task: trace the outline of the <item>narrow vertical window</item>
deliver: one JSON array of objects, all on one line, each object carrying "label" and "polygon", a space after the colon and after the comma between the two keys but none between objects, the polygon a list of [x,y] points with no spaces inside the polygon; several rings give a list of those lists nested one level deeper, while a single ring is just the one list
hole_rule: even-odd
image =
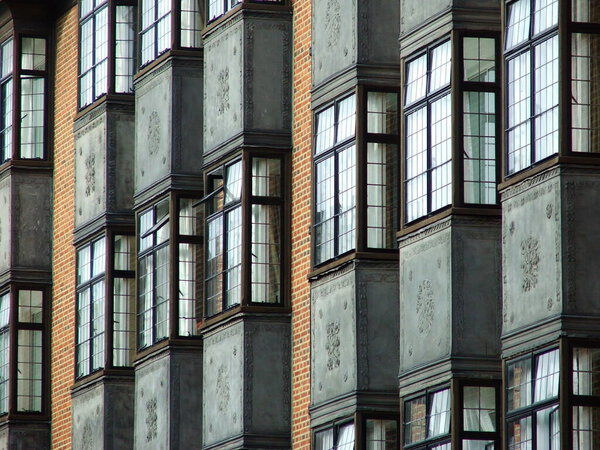
[{"label": "narrow vertical window", "polygon": [[141,0],[142,13],[141,17],[142,21],[141,28],[141,65],[143,66],[154,60],[162,53],[171,48],[171,0]]},{"label": "narrow vertical window", "polygon": [[115,91],[118,93],[129,93],[133,92],[133,77],[135,70],[135,56],[134,52],[135,34],[135,8],[131,6],[116,6],[115,35]]},{"label": "narrow vertical window", "polygon": [[108,81],[108,0],[89,0],[81,2],[80,11],[80,107],[86,106],[101,96],[107,93]]},{"label": "narrow vertical window", "polygon": [[200,0],[181,0],[181,47],[196,48],[201,46],[201,23],[202,19],[200,13]]},{"label": "narrow vertical window", "polygon": [[0,294],[0,414],[4,414],[8,412],[9,404],[9,367],[10,345],[9,325],[10,323],[10,294],[8,292]]},{"label": "narrow vertical window", "polygon": [[45,116],[46,72],[47,68],[46,53],[46,39],[41,38],[23,37],[21,41],[21,63],[20,86],[21,91],[20,106],[20,157],[24,159],[44,159],[45,135]]},{"label": "narrow vertical window", "polygon": [[133,358],[135,351],[135,248],[135,240],[133,236],[125,235],[115,235],[113,243],[113,319],[113,366],[132,366]]},{"label": "narrow vertical window", "polygon": [[0,45],[0,58],[1,62],[0,67],[0,163],[12,158],[13,138],[13,80],[12,76],[13,70],[13,41],[11,39]]},{"label": "narrow vertical window", "polygon": [[198,302],[198,287],[200,280],[200,262],[199,257],[202,220],[199,207],[193,199],[180,198],[179,203],[179,227],[178,248],[179,254],[178,277],[179,291],[178,309],[179,313],[178,332],[180,336],[192,336],[197,334]]}]

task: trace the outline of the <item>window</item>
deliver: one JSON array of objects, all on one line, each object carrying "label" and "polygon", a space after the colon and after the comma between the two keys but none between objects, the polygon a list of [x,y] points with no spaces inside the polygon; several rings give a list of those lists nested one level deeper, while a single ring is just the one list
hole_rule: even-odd
[{"label": "window", "polygon": [[4,162],[12,157],[13,136],[13,81],[12,75],[13,71],[13,40],[9,39],[0,46],[0,123],[0,163]]},{"label": "window", "polygon": [[10,316],[10,294],[6,292],[1,294],[0,295],[0,414],[4,414],[8,412],[9,408],[9,372],[10,336],[9,332]]},{"label": "window", "polygon": [[498,390],[495,386],[467,385],[462,386],[462,437],[461,435],[462,448],[466,450],[491,450],[496,448],[498,435],[498,416],[497,412],[498,398]]},{"label": "window", "polygon": [[[396,199],[398,118],[398,96],[396,92],[368,90],[360,87],[357,92],[335,101],[315,114],[314,163],[315,184],[314,237],[314,264],[318,265],[336,258],[353,250],[371,250],[390,249],[394,247],[393,233],[396,228]],[[366,107],[361,115],[356,112],[357,96],[362,98]],[[356,137],[357,126],[365,129],[364,137],[357,142]]]},{"label": "window", "polygon": [[428,441],[428,445],[416,447],[426,449],[439,448],[445,448],[446,442],[439,442],[447,440],[450,432],[450,418],[451,414],[450,389],[443,389],[438,391],[419,396],[408,400],[404,402],[404,446],[410,446],[424,441]]},{"label": "window", "polygon": [[107,322],[107,330],[112,329],[112,354],[113,358],[112,363],[114,367],[123,367],[132,366],[135,352],[135,242],[134,235],[114,234],[112,238],[112,273],[113,277],[112,320]]},{"label": "window", "polygon": [[337,425],[315,432],[314,437],[314,450],[354,450],[355,446],[355,427],[353,422],[347,422],[341,425]]},{"label": "window", "polygon": [[508,449],[518,449],[527,446],[533,448],[543,448],[551,450],[560,448],[560,423],[558,399],[559,390],[560,358],[559,349],[554,349],[509,362],[507,364],[507,413]]},{"label": "window", "polygon": [[572,393],[574,397],[572,410],[573,418],[573,449],[584,450],[597,448],[600,443],[600,406],[600,381],[600,348],[573,347],[572,360]]},{"label": "window", "polygon": [[243,2],[254,3],[259,3],[284,4],[283,0],[208,0],[208,22],[212,21],[221,16],[232,9],[237,5]]},{"label": "window", "polygon": [[366,449],[371,450],[396,450],[398,447],[398,425],[397,420],[385,419],[372,419],[368,418],[365,423],[366,429],[365,437],[366,441]]},{"label": "window", "polygon": [[138,215],[138,306],[137,310],[138,320],[138,348],[142,349],[168,337],[170,285],[169,270],[169,236],[170,232],[169,219],[169,199],[165,199]]},{"label": "window", "polygon": [[[207,213],[206,225],[207,229],[205,289],[206,293],[205,316],[210,317],[232,307],[242,304],[279,305],[283,304],[281,280],[282,249],[283,167],[281,158],[256,153],[245,159],[229,163],[209,173],[207,180],[210,192],[206,199]],[[245,291],[241,281],[245,275],[249,281],[249,292]],[[247,218],[243,217],[243,204],[247,204]],[[244,228],[243,223],[249,223],[248,234]]]},{"label": "window", "polygon": [[105,366],[105,340],[104,336],[105,328],[106,266],[106,242],[104,236],[78,250],[77,255],[77,337],[76,344],[77,366],[76,377],[83,377]]},{"label": "window", "polygon": [[180,37],[181,43],[181,47],[185,47],[196,48],[201,46],[201,32],[202,18],[200,14],[201,7],[200,6],[200,0],[181,0],[181,32]]},{"label": "window", "polygon": [[143,66],[154,60],[161,54],[171,48],[171,0],[142,0],[141,3],[142,12],[141,17],[141,65]]}]

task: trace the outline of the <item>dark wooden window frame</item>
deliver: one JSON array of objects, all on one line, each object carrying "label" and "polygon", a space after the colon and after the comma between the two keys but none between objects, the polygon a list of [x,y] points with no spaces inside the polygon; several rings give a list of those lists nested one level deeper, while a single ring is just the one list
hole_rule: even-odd
[{"label": "dark wooden window frame", "polygon": [[[4,95],[2,94],[2,90],[7,83],[12,82],[12,96],[10,106],[14,113],[15,99],[14,91],[15,87],[14,68],[14,62],[11,66],[11,71],[9,75],[4,77],[0,80],[0,116],[3,120],[5,116],[2,106],[4,102]],[[6,156],[6,158],[0,159],[0,164],[14,157],[14,148],[15,150],[14,140],[15,130],[14,115],[11,116],[11,129],[9,135],[11,143],[11,154]],[[15,43],[12,35],[0,43],[2,47],[10,41],[12,42],[13,62],[15,57],[14,52]],[[0,48],[0,58],[3,59],[3,53]],[[0,136],[0,144],[3,148],[4,145]],[[6,131],[3,127],[2,132]],[[0,126],[2,126],[1,121]]]},{"label": "dark wooden window frame", "polygon": [[[134,19],[138,20],[137,5],[137,0],[109,0],[101,7],[94,7],[92,11],[84,17],[78,17],[78,28],[79,32],[78,49],[78,77],[77,102],[79,110],[84,110],[100,102],[104,99],[110,96],[123,96],[127,98],[133,97],[133,93],[128,93],[116,92],[116,84],[115,80],[116,70],[116,8],[119,6],[129,6],[134,8]],[[90,19],[95,20],[95,16],[99,10],[106,6],[108,8],[107,21],[107,91],[98,95],[92,94],[92,101],[84,105],[81,104],[81,79],[83,75],[81,72],[81,30],[83,22]],[[138,40],[136,31],[134,38],[133,45],[134,68],[136,67],[135,56],[137,53]],[[134,22],[134,28],[137,32],[138,25]],[[94,45],[93,52],[95,53],[96,49]],[[89,70],[93,71],[95,65]],[[91,85],[94,86],[94,78]]]},{"label": "dark wooden window frame", "polygon": [[355,448],[360,447],[356,444],[359,442],[358,438],[357,425],[360,421],[358,418],[358,414],[348,417],[343,418],[336,420],[332,423],[330,423],[317,427],[312,430],[312,448],[316,450],[316,435],[321,432],[331,429],[333,430],[333,448],[337,449],[340,428],[347,425],[352,424],[354,425],[354,430]]},{"label": "dark wooden window frame", "polygon": [[254,3],[264,5],[285,5],[287,0],[238,0],[234,5],[230,6],[231,0],[218,0],[218,2],[222,4],[223,8],[223,13],[219,14],[212,18],[209,18],[210,8],[209,10],[210,0],[204,0],[205,4],[206,18],[206,23],[211,24],[227,14],[231,11],[235,10],[240,4],[247,3]]},{"label": "dark wooden window frame", "polygon": [[[453,385],[452,394],[456,401],[452,403],[452,414],[451,425],[453,441],[453,448],[462,448],[462,440],[485,440],[494,442],[495,449],[500,449],[502,422],[501,418],[502,404],[502,387],[501,380],[479,379],[456,379]],[[495,432],[484,432],[466,431],[464,428],[464,387],[491,387],[495,389],[495,407],[496,411]]]}]

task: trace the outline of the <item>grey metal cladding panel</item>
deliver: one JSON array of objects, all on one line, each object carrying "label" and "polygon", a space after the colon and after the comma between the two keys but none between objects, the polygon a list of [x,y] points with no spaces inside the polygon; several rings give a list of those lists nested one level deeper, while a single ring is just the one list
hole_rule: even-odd
[{"label": "grey metal cladding panel", "polygon": [[429,0],[425,1],[421,0],[401,0],[400,13],[401,17],[400,22],[400,29],[402,33],[410,31],[418,27],[429,19],[450,8],[452,4],[452,0]]},{"label": "grey metal cladding panel", "polygon": [[83,392],[78,393],[72,397],[72,432],[73,448],[85,449],[98,448],[105,448],[105,443],[104,439],[106,407],[110,406],[105,404],[104,399],[105,393],[103,384],[97,384],[92,388]]},{"label": "grey metal cladding panel", "polygon": [[119,449],[132,448],[134,439],[134,383],[132,379],[130,383],[117,383],[113,384],[107,383],[104,384],[106,402],[104,411],[105,417],[105,439],[107,443],[107,448],[114,449]]},{"label": "grey metal cladding panel", "polygon": [[359,387],[377,391],[392,390],[396,389],[398,384],[399,358],[399,332],[398,269],[388,269],[375,268],[357,270],[358,282],[357,292],[358,324],[358,367]]},{"label": "grey metal cladding panel", "polygon": [[503,309],[503,334],[534,323],[560,313],[562,309],[562,247],[561,204],[559,175],[544,176],[526,184],[524,189],[502,203],[503,215],[502,235]]},{"label": "grey metal cladding panel", "polygon": [[11,226],[12,220],[12,205],[10,189],[10,184],[11,180],[10,176],[7,176],[0,181],[0,261],[0,273],[10,268],[12,251],[11,253],[12,230]]},{"label": "grey metal cladding panel", "polygon": [[291,103],[291,22],[279,20],[257,19],[248,17],[245,21],[245,58],[244,79],[246,100],[244,105],[246,118],[245,129],[254,129],[280,131],[290,131]]},{"label": "grey metal cladding panel", "polygon": [[136,367],[135,380],[135,404],[134,427],[134,449],[160,450],[169,448],[169,441],[170,421],[172,412],[169,407],[169,391],[170,381],[169,360],[168,356],[164,355],[158,358],[145,363],[141,366]]},{"label": "grey metal cladding panel", "polygon": [[242,433],[244,425],[243,420],[243,404],[244,370],[243,323],[237,323],[217,331],[204,339],[204,348],[202,378],[203,405],[202,414],[202,431],[203,446],[207,446]]},{"label": "grey metal cladding panel", "polygon": [[23,450],[25,449],[48,450],[51,448],[50,443],[50,434],[49,427],[44,424],[18,424],[20,425],[14,424],[9,425],[9,443],[7,447],[9,449]]},{"label": "grey metal cladding panel", "polygon": [[134,159],[135,137],[135,122],[131,115],[119,115],[115,117],[114,130],[115,138],[114,155],[111,155],[109,178],[114,174],[114,178],[109,181],[109,197],[113,203],[112,208],[117,211],[129,210],[133,209],[134,178]]},{"label": "grey metal cladding panel", "polygon": [[139,192],[166,176],[170,173],[171,164],[172,134],[172,68],[161,71],[141,89],[136,93],[135,138],[135,193]]},{"label": "grey metal cladding panel", "polygon": [[290,332],[290,325],[286,323],[256,322],[246,322],[245,327],[246,351],[245,355],[246,377],[247,388],[251,391],[246,393],[245,407],[249,416],[245,428],[255,434],[284,434],[290,432],[290,373],[291,369]]},{"label": "grey metal cladding panel", "polygon": [[202,68],[194,70],[178,70],[176,104],[174,108],[174,138],[175,145],[173,159],[173,170],[178,173],[184,173],[201,174],[203,146],[202,148],[203,138],[203,85]]},{"label": "grey metal cladding panel", "polygon": [[452,324],[451,319],[452,303],[451,270],[451,230],[446,228],[400,248],[400,370],[405,371],[426,363],[448,356],[451,351]]},{"label": "grey metal cladding panel", "polygon": [[562,230],[563,236],[563,251],[565,284],[566,288],[564,306],[565,311],[570,314],[587,315],[600,315],[600,303],[597,296],[600,291],[600,278],[597,273],[600,265],[600,239],[598,239],[598,223],[600,223],[600,176],[596,173],[587,173],[582,171],[568,176],[563,175],[561,197],[564,217]]},{"label": "grey metal cladding panel", "polygon": [[400,29],[400,3],[396,0],[371,0],[358,3],[359,12],[358,35],[359,61],[365,63],[398,65],[400,57],[398,41]]},{"label": "grey metal cladding panel", "polygon": [[501,295],[501,233],[500,226],[463,227],[453,224],[453,244],[452,248],[454,265],[453,276],[454,296],[453,319],[453,355],[495,357],[500,355],[500,332],[502,312]]},{"label": "grey metal cladding panel", "polygon": [[242,57],[243,49],[242,45],[243,25],[242,20],[237,20],[221,32],[210,36],[207,40],[205,48],[204,93],[204,152],[208,153],[221,144],[241,132],[243,128],[242,105]]},{"label": "grey metal cladding panel", "polygon": [[106,156],[108,151],[107,146],[107,113],[104,112],[75,133],[75,227],[83,225],[104,212],[106,208]]},{"label": "grey metal cladding panel", "polygon": [[311,286],[311,300],[312,304],[311,313],[311,395],[313,404],[317,404],[334,398],[340,395],[351,392],[357,389],[357,377],[356,318],[355,311],[356,291],[355,272],[352,270],[341,275],[325,281],[317,286]]},{"label": "grey metal cladding panel", "polygon": [[202,372],[202,354],[200,349],[194,352],[171,352],[171,395],[170,406],[172,410],[171,419],[171,437],[170,444],[171,448],[183,448],[192,450],[201,448],[202,394],[201,376]]},{"label": "grey metal cladding panel", "polygon": [[13,252],[15,266],[33,268],[44,270],[51,270],[52,215],[51,210],[52,186],[52,180],[51,175],[26,173],[18,176],[12,175],[13,190],[14,214],[12,226],[14,231]]},{"label": "grey metal cladding panel", "polygon": [[328,78],[357,62],[357,11],[356,0],[313,0],[312,50],[313,62],[312,66],[313,74],[313,85],[318,85]]}]

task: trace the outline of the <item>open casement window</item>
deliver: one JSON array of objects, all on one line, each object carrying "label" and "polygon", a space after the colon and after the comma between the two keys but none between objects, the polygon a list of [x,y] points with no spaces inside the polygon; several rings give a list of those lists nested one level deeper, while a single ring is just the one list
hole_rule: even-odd
[{"label": "open casement window", "polygon": [[285,0],[207,0],[208,12],[208,22],[211,22],[220,17],[237,6],[242,3],[272,4],[278,4],[282,5],[285,4]]},{"label": "open casement window", "polygon": [[526,448],[540,448],[555,450],[560,448],[560,431],[559,396],[560,362],[560,349],[553,349],[540,352],[506,363],[507,391],[506,403],[507,407],[506,416],[507,443],[509,449]]},{"label": "open casement window", "polygon": [[[394,248],[394,233],[396,229],[397,183],[398,93],[393,91],[377,90],[360,86],[355,93],[344,96],[321,108],[315,113],[314,184],[314,227],[313,232],[314,266],[319,265],[337,258],[352,251],[386,251]],[[357,104],[361,106],[357,115]]]},{"label": "open casement window", "polygon": [[239,305],[280,306],[284,304],[281,271],[283,255],[283,209],[284,187],[282,183],[285,159],[275,154],[258,152],[244,154],[243,158],[226,164],[208,173],[206,184],[208,194],[203,201],[206,213],[205,276],[205,317],[211,317],[223,311]]},{"label": "open casement window", "polygon": [[125,94],[133,92],[133,78],[135,67],[135,2],[128,0],[79,0],[79,28],[80,42],[79,73],[79,105],[81,109],[106,94]]},{"label": "open casement window", "polygon": [[[498,123],[496,119],[499,108],[499,54],[497,34],[489,32],[454,32],[450,39],[435,43],[407,59],[405,64],[404,107],[404,198],[403,221],[405,225],[432,214],[449,206],[497,206],[496,186],[498,178]],[[456,79],[452,78],[452,65],[458,66]],[[459,95],[451,96],[451,90],[457,90]],[[463,120],[452,120],[459,116]]]},{"label": "open casement window", "polygon": [[81,378],[108,367],[127,367],[132,365],[135,348],[135,299],[134,295],[135,265],[134,236],[110,232],[106,235],[79,246],[77,252],[77,285],[76,306],[77,310],[76,355],[76,378]]},{"label": "open casement window", "polygon": [[355,423],[352,421],[334,425],[314,432],[314,444],[313,448],[316,450],[355,450]]},{"label": "open casement window", "polygon": [[[445,449],[449,442],[451,407],[451,392],[449,388],[428,392],[413,398],[409,399],[404,402],[404,448],[431,449]],[[421,445],[415,445],[420,443],[424,443]]]},{"label": "open casement window", "polygon": [[45,411],[44,396],[46,372],[46,349],[44,344],[46,331],[45,309],[47,293],[46,289],[29,286],[14,286],[9,289],[0,292],[0,414],[16,415],[21,414],[41,413]]},{"label": "open casement window", "polygon": [[204,0],[140,0],[140,67],[145,66],[169,50],[174,49],[198,48],[202,46],[201,31],[204,20],[203,14],[204,8]]}]

